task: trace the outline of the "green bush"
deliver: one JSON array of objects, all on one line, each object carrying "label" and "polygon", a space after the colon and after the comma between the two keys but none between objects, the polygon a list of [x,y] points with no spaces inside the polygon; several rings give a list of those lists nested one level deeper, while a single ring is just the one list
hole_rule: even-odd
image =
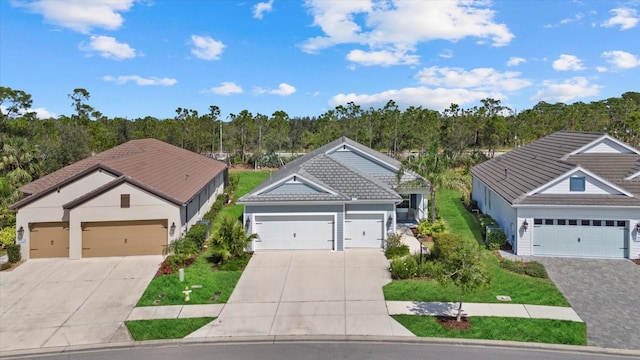
[{"label": "green bush", "polygon": [[410,254],[409,246],[405,245],[400,245],[402,246],[396,246],[387,248],[385,252],[385,255],[387,259],[389,259],[406,256]]},{"label": "green bush", "polygon": [[491,230],[487,236],[487,247],[491,250],[497,250],[503,247],[507,242],[507,238],[505,232],[501,230]]},{"label": "green bush", "polygon": [[167,247],[163,251],[165,255],[172,255],[166,259],[170,267],[182,267],[186,265],[188,261],[196,256],[200,251],[197,244],[192,240],[186,237],[184,238],[178,239],[171,241]]},{"label": "green bush", "polygon": [[416,274],[418,265],[414,257],[410,256],[400,258],[396,258],[391,261],[390,271],[393,279],[406,279],[414,277]]},{"label": "green bush", "polygon": [[[416,274],[417,277],[424,277],[435,278],[440,272],[440,263],[435,261],[430,261],[427,259],[423,259],[422,263],[418,262]],[[420,255],[417,255],[419,259]]]},{"label": "green bush", "polygon": [[11,245],[15,244],[16,238],[16,230],[15,226],[9,226],[11,227],[6,227],[2,229],[0,229],[0,245],[4,248],[6,249],[9,245]]},{"label": "green bush", "polygon": [[433,223],[425,219],[421,219],[418,225],[417,230],[417,235],[421,237],[434,236],[435,234],[442,233],[446,230],[446,226],[443,220],[438,219]]},{"label": "green bush", "polygon": [[0,264],[0,271],[3,271],[8,269],[11,268],[12,264],[8,262],[7,262]]},{"label": "green bush", "polygon": [[438,259],[443,258],[444,254],[448,254],[454,251],[462,240],[459,236],[453,234],[447,233],[441,233],[434,236],[434,245],[432,251],[434,258]]},{"label": "green bush", "polygon": [[502,258],[499,263],[500,267],[507,271],[515,273],[522,274],[524,273],[522,262],[513,261],[508,259]]},{"label": "green bush", "polygon": [[532,277],[543,278],[545,279],[549,277],[544,267],[541,263],[533,261],[527,263],[524,269],[525,274]]},{"label": "green bush", "polygon": [[245,253],[240,256],[236,258],[230,259],[226,261],[221,262],[219,266],[218,265],[218,270],[225,271],[240,271],[245,268],[249,261],[252,255]]},{"label": "green bush", "polygon": [[11,244],[6,247],[8,258],[9,263],[15,263],[21,260],[21,251],[20,253],[21,246],[18,244]]},{"label": "green bush", "polygon": [[225,192],[230,193],[232,193],[236,191],[239,182],[239,178],[238,174],[229,174],[228,181],[228,183],[225,189]]},{"label": "green bush", "polygon": [[191,227],[185,236],[185,239],[192,241],[200,251],[207,239],[208,227],[205,223],[199,223],[201,224],[196,224]]}]

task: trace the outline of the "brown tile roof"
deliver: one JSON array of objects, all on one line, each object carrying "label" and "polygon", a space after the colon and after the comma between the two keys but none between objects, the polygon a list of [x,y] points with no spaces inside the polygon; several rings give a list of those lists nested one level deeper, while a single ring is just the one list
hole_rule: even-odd
[{"label": "brown tile roof", "polygon": [[26,200],[51,189],[62,185],[72,179],[94,167],[104,168],[118,176],[125,176],[153,191],[185,204],[216,176],[227,167],[224,163],[163,142],[155,139],[133,140],[72,164],[25,185],[20,189],[26,194],[32,194]]},{"label": "brown tile roof", "polygon": [[[605,180],[617,185],[635,194],[636,198],[640,198],[640,182],[633,180],[625,180],[625,178],[636,172],[640,163],[640,155],[634,154],[589,154],[567,155],[602,137],[607,134],[599,133],[568,131],[560,131],[473,167],[471,173],[495,191],[500,196],[510,203],[543,204],[545,200],[552,204],[563,201],[569,205],[567,197],[559,197],[551,198],[547,195],[537,195],[525,197],[526,193],[546,184],[550,181],[573,169],[578,165],[592,172]],[[628,201],[614,197],[610,198],[604,197],[598,200],[610,205],[614,205],[623,203],[629,205]],[[576,204],[584,204],[595,199],[576,198]],[[638,205],[637,199],[629,201]]]}]

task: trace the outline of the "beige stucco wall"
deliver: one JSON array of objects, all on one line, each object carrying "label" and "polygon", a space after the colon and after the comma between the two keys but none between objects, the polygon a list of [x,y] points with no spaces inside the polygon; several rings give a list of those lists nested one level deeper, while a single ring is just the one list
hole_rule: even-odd
[{"label": "beige stucco wall", "polygon": [[17,211],[16,218],[16,228],[18,229],[22,226],[24,230],[23,238],[21,241],[21,254],[24,259],[28,259],[30,246],[29,239],[29,223],[44,222],[56,222],[69,221],[68,212],[63,210],[62,205],[69,202],[86,193],[115,179],[113,174],[97,170],[59,189],[59,191],[54,191],[41,198],[36,200]]}]

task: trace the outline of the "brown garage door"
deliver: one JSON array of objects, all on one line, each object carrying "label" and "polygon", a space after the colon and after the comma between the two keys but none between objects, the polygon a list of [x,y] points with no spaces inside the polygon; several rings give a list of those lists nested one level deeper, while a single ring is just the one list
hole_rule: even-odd
[{"label": "brown garage door", "polygon": [[29,238],[30,242],[30,258],[41,258],[64,257],[69,257],[69,230],[68,223],[62,222],[47,222],[45,223],[34,223],[30,224],[30,234]]},{"label": "brown garage door", "polygon": [[131,255],[160,255],[167,244],[167,219],[160,220],[121,221],[109,222],[88,222],[82,224],[82,240],[83,244],[82,257],[126,256]]}]

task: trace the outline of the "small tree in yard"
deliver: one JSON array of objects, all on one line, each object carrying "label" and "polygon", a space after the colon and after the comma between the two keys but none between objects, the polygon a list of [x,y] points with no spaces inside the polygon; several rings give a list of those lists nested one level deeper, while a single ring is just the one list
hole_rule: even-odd
[{"label": "small tree in yard", "polygon": [[[460,322],[462,315],[462,304],[465,295],[470,292],[486,285],[490,282],[490,278],[485,266],[483,259],[483,254],[480,248],[475,242],[463,240],[456,236],[451,236],[447,238],[448,244],[439,247],[437,251],[439,255],[438,259],[441,264],[438,281],[443,284],[452,284],[460,290],[460,300],[457,315],[457,321]],[[439,246],[436,240],[435,246]]]}]

